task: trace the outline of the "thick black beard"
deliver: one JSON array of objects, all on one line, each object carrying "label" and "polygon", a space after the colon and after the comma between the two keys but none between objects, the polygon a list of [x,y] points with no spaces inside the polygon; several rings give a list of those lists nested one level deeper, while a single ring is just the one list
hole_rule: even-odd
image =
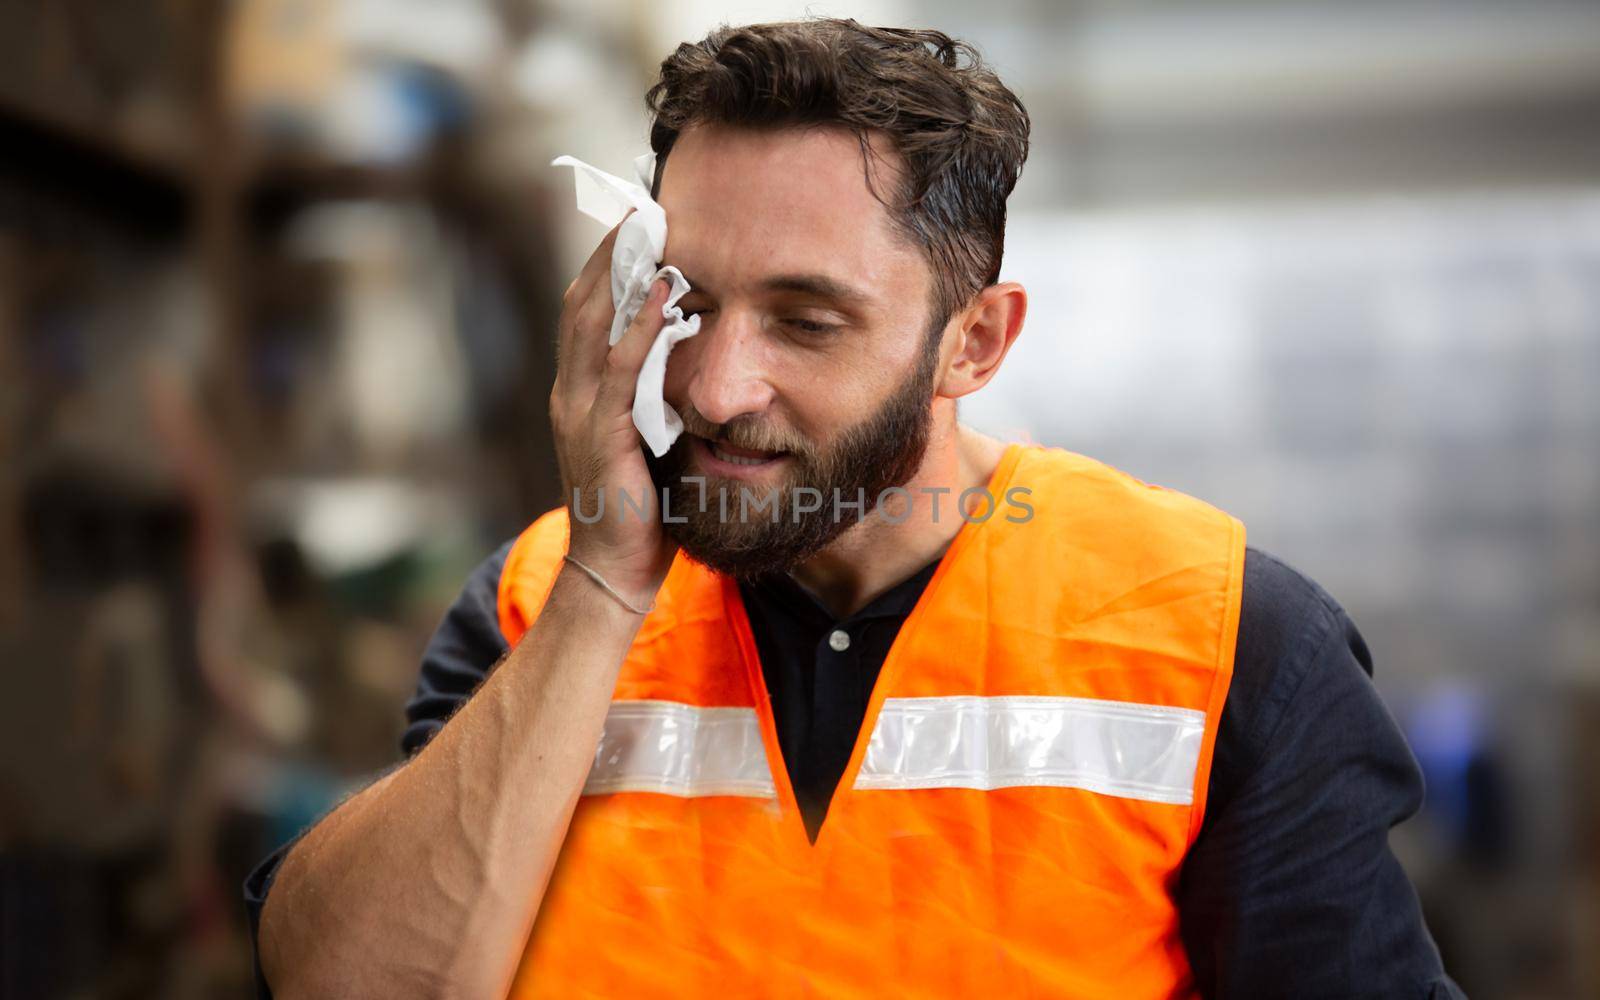
[{"label": "thick black beard", "polygon": [[[747,524],[740,521],[741,483],[707,476],[703,493],[699,484],[682,482],[689,465],[690,434],[683,434],[659,460],[646,449],[645,456],[658,492],[668,491],[665,530],[687,556],[717,572],[741,579],[786,572],[814,555],[875,509],[882,491],[904,485],[918,471],[928,446],[932,423],[932,391],[937,362],[937,340],[923,350],[914,371],[871,416],[844,432],[836,445],[824,453],[790,454],[796,467],[790,482],[779,488],[776,521],[769,510],[751,506]],[[795,489],[809,486],[821,492],[821,509],[794,513]],[[765,501],[765,491],[750,490],[756,500]],[[858,510],[853,504],[864,495],[865,501]],[[841,503],[835,507],[835,488]]]}]

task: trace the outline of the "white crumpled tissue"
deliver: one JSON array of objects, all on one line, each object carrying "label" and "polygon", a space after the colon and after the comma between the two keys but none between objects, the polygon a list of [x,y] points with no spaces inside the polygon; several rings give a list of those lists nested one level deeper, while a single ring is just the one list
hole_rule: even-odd
[{"label": "white crumpled tissue", "polygon": [[654,152],[641,155],[633,163],[643,186],[606,173],[571,156],[556,157],[551,166],[573,166],[578,210],[610,228],[616,225],[631,208],[616,237],[610,265],[610,283],[615,312],[608,343],[615,346],[644,303],[653,282],[659,277],[668,278],[671,288],[661,313],[666,321],[650,347],[636,382],[632,416],[638,430],[657,458],[664,455],[684,429],[680,415],[662,398],[667,357],[675,344],[699,332],[700,316],[685,317],[677,303],[691,288],[676,267],[660,265],[668,235],[664,210],[648,194],[656,162]]}]

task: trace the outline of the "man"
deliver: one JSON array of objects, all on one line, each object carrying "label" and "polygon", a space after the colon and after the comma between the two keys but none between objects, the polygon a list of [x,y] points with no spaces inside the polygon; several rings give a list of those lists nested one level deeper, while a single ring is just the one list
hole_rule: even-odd
[{"label": "man", "polygon": [[[914,995],[1454,997],[1387,836],[1421,801],[1419,769],[1368,680],[1372,661],[1353,623],[1317,585],[1245,543],[1242,524],[1215,508],[1064,451],[999,443],[957,423],[955,401],[988,383],[1023,326],[1025,290],[998,280],[1007,199],[1026,157],[1029,121],[1020,103],[967,47],[940,34],[820,20],[722,30],[669,56],[650,95],[656,195],[670,221],[666,258],[694,288],[680,303],[702,326],[672,354],[664,390],[685,431],[663,459],[645,455],[630,416],[634,381],[662,321],[662,287],[610,348],[609,236],[566,292],[551,415],[569,507],[546,514],[475,572],[427,651],[400,767],[349,800],[250,878],[261,969],[278,996]],[[643,515],[621,498],[662,500]]]}]

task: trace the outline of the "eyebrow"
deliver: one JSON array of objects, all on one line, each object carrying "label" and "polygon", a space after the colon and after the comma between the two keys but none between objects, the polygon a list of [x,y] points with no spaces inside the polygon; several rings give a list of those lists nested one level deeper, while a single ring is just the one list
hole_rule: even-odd
[{"label": "eyebrow", "polygon": [[[769,276],[760,281],[758,287],[765,291],[800,293],[832,301],[845,306],[864,307],[872,303],[872,297],[864,291],[850,284],[825,275],[813,273],[795,273]],[[692,276],[684,275],[693,290],[702,290]]]},{"label": "eyebrow", "polygon": [[767,278],[760,283],[762,288],[771,291],[794,292],[831,300],[847,305],[860,306],[870,303],[871,298],[866,292],[839,280],[821,274],[785,274]]}]

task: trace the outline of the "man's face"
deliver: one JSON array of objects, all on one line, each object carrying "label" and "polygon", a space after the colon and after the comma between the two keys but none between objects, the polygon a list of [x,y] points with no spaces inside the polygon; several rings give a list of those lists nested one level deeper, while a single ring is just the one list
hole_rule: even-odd
[{"label": "man's face", "polygon": [[[874,500],[883,489],[903,484],[917,471],[927,446],[941,338],[932,330],[932,274],[921,252],[894,229],[887,211],[868,189],[860,145],[850,132],[831,129],[760,131],[697,126],[682,133],[666,162],[658,197],[670,224],[664,263],[679,267],[694,289],[680,301],[684,311],[701,315],[701,332],[675,348],[666,372],[665,398],[684,418],[685,432],[665,457],[649,461],[656,484],[671,489],[671,513],[686,523],[665,525],[688,555],[720,571],[741,577],[790,568],[831,542],[863,513],[832,501]],[[885,193],[894,179],[891,155],[874,162],[874,183]],[[742,504],[744,492],[757,504],[775,496],[777,508]],[[705,489],[681,481],[684,476],[705,477]]]}]

